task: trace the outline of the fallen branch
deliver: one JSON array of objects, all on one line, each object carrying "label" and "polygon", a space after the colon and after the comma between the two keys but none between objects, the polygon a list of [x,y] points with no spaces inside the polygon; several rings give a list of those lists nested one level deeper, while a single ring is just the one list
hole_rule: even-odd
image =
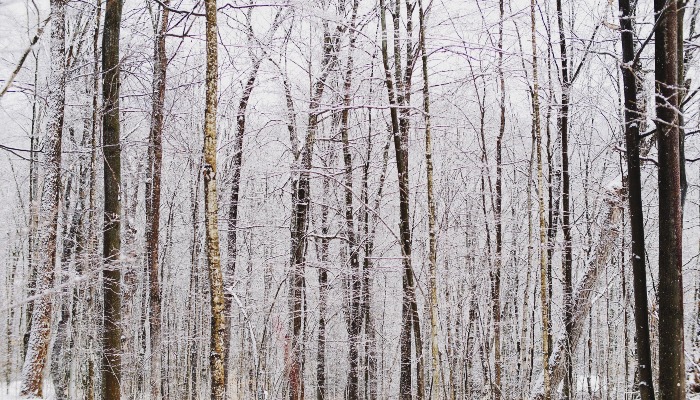
[{"label": "fallen branch", "polygon": [[[572,295],[573,307],[573,327],[570,338],[572,342],[570,348],[575,349],[580,339],[586,319],[590,312],[592,305],[592,295],[597,284],[600,273],[607,264],[614,249],[614,245],[621,232],[619,228],[626,192],[624,188],[613,184],[608,190],[605,200],[608,208],[595,250],[594,258],[590,260],[583,277],[574,290]],[[552,388],[557,388],[564,378],[566,370],[564,360],[564,353],[567,347],[563,335],[554,344],[549,363],[549,369]],[[540,400],[544,398],[541,385],[536,385],[532,398]]]}]

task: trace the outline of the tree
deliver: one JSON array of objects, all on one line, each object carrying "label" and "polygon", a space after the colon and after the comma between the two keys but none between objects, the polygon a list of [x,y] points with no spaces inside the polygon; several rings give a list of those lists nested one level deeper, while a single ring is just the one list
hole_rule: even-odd
[{"label": "tree", "polygon": [[53,286],[56,267],[56,242],[59,211],[59,201],[61,181],[61,168],[62,134],[64,119],[66,75],[65,68],[65,18],[66,2],[62,0],[51,0],[51,39],[50,43],[51,69],[49,85],[47,134],[44,149],[44,163],[45,169],[44,188],[41,196],[40,209],[41,220],[39,228],[37,278],[36,293],[38,297],[34,302],[31,327],[22,373],[22,382],[21,395],[29,397],[42,395],[43,373],[47,360],[48,347],[51,339],[52,296],[49,292]]},{"label": "tree", "polygon": [[211,400],[224,400],[226,385],[226,367],[224,360],[227,345],[225,341],[226,319],[224,313],[224,291],[220,257],[218,224],[217,173],[217,125],[216,127],[218,98],[218,36],[216,0],[205,0],[206,26],[206,90],[204,124],[204,162],[202,170],[204,183],[205,241],[210,290],[211,320],[210,366],[211,374]]},{"label": "tree", "polygon": [[358,0],[354,0],[350,19],[349,44],[348,57],[343,80],[343,109],[340,115],[340,133],[342,144],[344,175],[345,229],[348,240],[350,269],[349,283],[346,287],[348,301],[346,307],[346,321],[349,340],[349,364],[347,394],[348,400],[359,400],[359,389],[360,335],[362,326],[361,309],[361,303],[362,299],[361,292],[362,279],[360,267],[360,249],[355,228],[355,211],[353,203],[353,161],[350,148],[349,127],[350,108],[352,101],[351,93],[354,64],[353,54],[357,36],[356,32]]},{"label": "tree", "polygon": [[122,8],[123,4],[122,0],[106,0],[102,47],[103,95],[103,110],[102,122],[103,126],[104,182],[103,274],[103,294],[104,298],[102,343],[103,349],[101,370],[102,376],[102,398],[106,400],[117,400],[121,398],[121,339],[122,335],[121,318],[121,270],[120,266],[121,242],[120,232],[121,228],[121,155],[120,132],[120,37]]},{"label": "tree", "polygon": [[[419,12],[419,43],[422,62],[423,88],[423,107],[425,122],[425,146],[428,216],[429,254],[428,258],[429,266],[429,290],[431,337],[431,366],[432,370],[430,394],[430,399],[436,399],[440,396],[438,387],[440,372],[439,362],[438,329],[439,322],[438,313],[437,272],[436,208],[435,202],[433,170],[430,106],[430,96],[428,66],[428,56],[425,42],[426,30],[425,11],[421,0],[418,0]],[[496,353],[497,393],[500,393],[500,365],[498,361],[500,356],[498,348],[499,341],[498,336],[499,329],[497,325],[499,320],[494,313],[494,328]],[[500,283],[495,279],[494,293],[500,293]],[[493,308],[500,310],[500,301],[494,301]],[[502,39],[502,23],[500,29],[501,34],[500,39]],[[501,13],[503,8],[501,0]],[[502,120],[504,125],[504,114]]]},{"label": "tree", "polygon": [[[292,189],[291,242],[291,253],[289,281],[289,298],[291,318],[291,340],[289,345],[291,352],[287,373],[289,396],[290,400],[303,400],[304,396],[302,340],[303,317],[303,294],[305,286],[304,270],[306,259],[306,237],[310,199],[310,175],[312,167],[313,150],[319,125],[320,104],[326,85],[326,80],[337,63],[337,49],[341,33],[345,32],[345,24],[338,24],[333,35],[329,30],[327,21],[323,28],[323,51],[320,74],[312,84],[308,109],[307,130],[303,148],[293,151],[294,155]],[[294,128],[290,128],[292,143],[296,143],[297,139]],[[344,14],[344,0],[339,2],[340,14]],[[287,90],[288,107],[291,99]]]},{"label": "tree", "polygon": [[637,88],[638,87],[636,71],[638,66],[635,56],[634,33],[634,23],[635,7],[631,6],[629,0],[619,0],[621,34],[623,63],[621,67],[624,90],[624,112],[625,134],[627,157],[627,180],[630,224],[632,241],[631,246],[631,255],[633,272],[635,328],[637,351],[638,376],[640,395],[643,400],[653,400],[654,397],[649,329],[645,252],[644,226],[641,177],[639,128],[643,117],[639,112]]},{"label": "tree", "polygon": [[654,6],[656,22],[655,35],[655,60],[657,132],[659,159],[658,181],[659,189],[659,278],[658,291],[659,313],[659,365],[663,366],[664,373],[659,375],[659,398],[663,400],[684,398],[686,393],[683,318],[682,239],[682,213],[679,138],[679,119],[678,108],[679,104],[678,75],[678,12],[676,0],[654,0]]},{"label": "tree", "polygon": [[[411,261],[411,232],[408,165],[408,136],[410,124],[409,114],[407,105],[410,104],[411,80],[414,65],[413,46],[410,40],[406,40],[405,68],[402,63],[401,38],[401,4],[398,0],[394,2],[393,19],[393,43],[394,71],[390,69],[386,20],[386,8],[384,0],[380,0],[380,13],[382,62],[385,74],[385,82],[390,108],[391,130],[394,144],[399,192],[399,234],[403,272],[402,283],[402,320],[399,340],[400,352],[400,368],[399,389],[401,400],[412,400],[412,335],[415,339],[415,347],[417,355],[417,397],[422,400],[424,388],[424,379],[419,316],[417,310],[414,276]],[[406,36],[412,38],[412,15],[414,7],[410,1],[406,3]]]},{"label": "tree", "polygon": [[550,299],[548,296],[547,273],[547,262],[545,248],[546,239],[545,238],[546,232],[544,212],[544,203],[543,194],[544,188],[543,181],[541,147],[541,138],[538,73],[537,58],[536,33],[536,0],[531,0],[530,6],[533,82],[532,97],[533,95],[533,134],[535,134],[537,166],[537,175],[539,203],[539,235],[540,243],[539,247],[540,269],[540,290],[542,321],[542,351],[543,373],[543,383],[544,399],[549,400],[551,397],[551,388],[549,364],[550,351],[549,346],[549,317]]},{"label": "tree", "polygon": [[159,274],[159,246],[162,158],[162,138],[164,123],[164,104],[166,88],[166,78],[167,70],[166,37],[169,20],[169,0],[165,0],[160,13],[160,26],[156,25],[155,32],[153,78],[152,87],[152,111],[149,138],[146,189],[146,262],[149,285],[149,319],[151,359],[150,368],[150,393],[152,399],[160,399],[162,394],[161,369],[161,360],[162,356],[161,347],[162,340],[161,317],[161,290]]}]

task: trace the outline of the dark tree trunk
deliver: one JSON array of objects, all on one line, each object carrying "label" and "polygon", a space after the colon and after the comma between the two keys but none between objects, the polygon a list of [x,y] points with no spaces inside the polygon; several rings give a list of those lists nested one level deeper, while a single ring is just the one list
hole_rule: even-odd
[{"label": "dark tree trunk", "polygon": [[562,259],[564,304],[565,344],[565,371],[563,396],[566,400],[572,398],[573,377],[572,372],[572,353],[574,348],[571,344],[572,325],[573,321],[572,306],[572,248],[571,225],[570,194],[569,156],[568,141],[569,117],[569,102],[571,83],[569,75],[569,64],[567,53],[566,37],[564,31],[562,0],[556,1],[558,23],[562,81],[561,108],[559,115],[559,123],[562,151],[562,227],[564,238],[563,255]]},{"label": "dark tree trunk", "polygon": [[101,372],[102,376],[102,398],[106,400],[119,400],[121,396],[121,357],[122,347],[121,338],[122,334],[121,321],[121,271],[120,264],[121,242],[120,232],[121,204],[120,195],[121,181],[120,114],[119,98],[120,88],[119,39],[123,0],[107,0],[106,4],[102,51],[103,89],[103,143],[104,165],[104,217],[103,250],[104,263],[103,274],[103,293],[104,297],[103,320],[103,348]]},{"label": "dark tree trunk", "polygon": [[680,399],[686,398],[683,317],[682,251],[682,207],[679,134],[678,59],[678,50],[677,0],[655,0],[654,7],[656,16],[655,45],[655,72],[657,92],[656,99],[658,151],[659,217],[659,283],[658,290],[659,312],[659,365],[663,366],[663,372],[659,378],[659,396],[661,400]]},{"label": "dark tree trunk", "polygon": [[[332,36],[328,31],[327,24],[324,28],[323,47],[323,56],[321,62],[321,71],[312,88],[311,99],[309,104],[307,130],[305,141],[300,153],[295,155],[295,166],[300,170],[292,172],[299,175],[292,182],[291,254],[291,269],[289,281],[289,299],[290,303],[292,336],[289,344],[291,352],[287,374],[290,400],[303,400],[304,396],[302,337],[302,331],[304,319],[303,310],[305,281],[304,274],[306,255],[306,239],[308,216],[310,201],[310,176],[313,152],[319,123],[319,114],[320,102],[326,85],[326,81],[337,60],[337,48],[339,40],[339,34],[345,30],[344,25],[339,24]],[[289,92],[287,92],[287,101],[291,111]],[[295,137],[294,129],[290,125],[290,134]],[[292,141],[297,139],[293,136]]]},{"label": "dark tree trunk", "polygon": [[346,308],[346,315],[347,331],[349,339],[349,365],[347,389],[347,400],[359,400],[359,343],[362,324],[361,313],[361,287],[362,281],[359,257],[360,248],[355,230],[353,195],[353,189],[352,156],[350,150],[349,127],[350,108],[352,101],[351,92],[353,67],[353,53],[357,34],[355,30],[356,25],[357,9],[359,1],[355,0],[350,21],[350,41],[348,58],[344,76],[343,89],[343,109],[341,113],[340,129],[342,144],[344,173],[345,228],[348,241],[350,260],[350,274],[349,283],[346,288],[348,301]]},{"label": "dark tree trunk", "polygon": [[162,135],[164,124],[164,104],[166,85],[167,59],[165,41],[169,18],[169,12],[168,8],[169,0],[165,0],[160,19],[160,26],[157,30],[154,51],[154,62],[152,111],[148,153],[148,161],[146,187],[146,259],[149,284],[149,317],[151,363],[150,364],[150,389],[151,399],[156,400],[162,397],[161,367],[161,345],[162,341],[161,324],[161,290],[159,276],[159,233],[161,186],[162,154]]},{"label": "dark tree trunk", "polygon": [[638,378],[640,395],[643,400],[653,400],[654,396],[652,372],[652,363],[650,345],[645,257],[644,225],[640,168],[640,148],[639,129],[643,116],[639,113],[636,76],[634,33],[634,27],[633,22],[635,11],[630,4],[630,0],[619,0],[621,34],[623,63],[621,68],[622,72],[624,89],[624,101],[625,133],[627,156],[627,178],[630,226],[632,239],[631,251],[633,274],[635,327],[638,369]]}]

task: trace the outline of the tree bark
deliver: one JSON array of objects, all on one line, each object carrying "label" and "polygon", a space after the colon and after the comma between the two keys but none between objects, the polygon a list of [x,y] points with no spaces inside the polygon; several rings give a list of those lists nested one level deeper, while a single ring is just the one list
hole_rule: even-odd
[{"label": "tree bark", "polygon": [[680,164],[679,127],[678,50],[677,0],[654,0],[654,7],[656,20],[655,43],[656,110],[657,116],[658,147],[659,223],[659,282],[658,286],[659,316],[659,365],[663,366],[664,373],[659,375],[659,396],[662,400],[686,398],[683,317],[682,251],[682,202]]},{"label": "tree bark", "polygon": [[619,0],[622,52],[622,59],[623,63],[621,67],[624,89],[624,107],[625,133],[627,156],[627,180],[631,237],[632,262],[634,294],[634,308],[639,390],[642,400],[654,400],[654,395],[652,371],[651,345],[649,333],[649,325],[646,274],[644,227],[640,162],[640,145],[639,132],[643,117],[639,112],[635,55],[634,19],[635,11],[629,0]]},{"label": "tree bark", "polygon": [[218,42],[217,11],[216,0],[205,0],[206,26],[206,97],[204,123],[204,146],[203,151],[204,157],[203,172],[205,207],[205,241],[209,278],[211,314],[211,339],[210,350],[211,400],[223,400],[226,392],[226,368],[224,360],[227,344],[225,340],[224,289],[220,258],[218,222],[217,175],[217,128],[216,123],[218,99]]},{"label": "tree bark", "polygon": [[[291,316],[291,326],[292,334],[290,343],[291,353],[287,373],[290,400],[303,400],[304,394],[302,341],[302,332],[304,316],[302,311],[305,283],[304,274],[306,255],[306,239],[310,193],[310,173],[312,166],[313,149],[316,139],[319,121],[319,111],[320,103],[326,84],[326,80],[336,63],[339,35],[344,29],[340,23],[332,36],[328,31],[328,27],[324,25],[323,52],[320,75],[313,84],[308,114],[307,131],[304,145],[299,154],[295,154],[294,164],[300,169],[291,173],[298,174],[293,180],[292,185],[291,251],[291,270],[289,280],[289,297]],[[292,126],[290,128],[293,144],[296,139]],[[287,91],[288,107],[291,100]]]},{"label": "tree bark", "polygon": [[564,306],[565,361],[565,377],[563,391],[563,399],[569,399],[573,397],[572,388],[573,384],[572,363],[572,354],[574,349],[571,345],[570,339],[572,327],[572,266],[573,260],[572,251],[570,193],[569,156],[568,141],[569,115],[569,101],[571,84],[569,74],[569,61],[567,55],[566,37],[564,31],[562,0],[556,0],[562,80],[561,106],[559,117],[559,127],[561,140],[562,168],[562,229],[564,236],[563,254],[562,258]]},{"label": "tree bark", "polygon": [[343,81],[343,109],[340,116],[340,131],[342,143],[344,174],[345,230],[348,239],[350,270],[349,284],[346,286],[348,302],[346,309],[346,321],[349,340],[349,352],[348,357],[349,365],[347,389],[347,400],[359,400],[359,388],[360,336],[362,325],[361,311],[362,291],[362,280],[359,257],[360,249],[355,229],[353,197],[353,164],[350,150],[349,127],[350,107],[352,103],[351,91],[352,85],[352,77],[354,65],[353,53],[357,36],[356,27],[358,0],[354,0],[350,24],[348,58]]},{"label": "tree bark", "polygon": [[531,0],[530,8],[531,24],[532,60],[533,76],[533,123],[534,127],[533,132],[535,136],[536,146],[537,170],[539,205],[539,235],[540,242],[539,246],[540,268],[540,288],[542,323],[542,343],[543,381],[544,399],[547,400],[551,399],[551,389],[549,365],[550,350],[549,347],[549,309],[550,307],[548,295],[547,275],[546,234],[543,193],[544,189],[542,167],[541,140],[538,72],[537,57],[536,34],[536,0]]},{"label": "tree bark", "polygon": [[43,373],[47,360],[48,347],[50,342],[53,298],[48,291],[52,290],[56,265],[56,246],[61,178],[61,147],[64,118],[66,73],[65,68],[65,26],[66,2],[62,0],[51,0],[52,29],[50,46],[51,62],[49,94],[47,101],[48,113],[47,134],[44,146],[44,161],[45,169],[44,186],[40,203],[40,214],[44,219],[39,223],[37,250],[38,257],[36,294],[39,296],[34,300],[31,328],[22,373],[21,395],[27,397],[42,396]]},{"label": "tree bark", "polygon": [[160,26],[156,28],[154,51],[154,65],[152,89],[152,110],[148,152],[148,160],[146,186],[146,261],[149,286],[149,296],[148,300],[150,339],[150,391],[151,399],[156,400],[162,398],[161,365],[162,356],[161,347],[162,342],[161,321],[161,290],[159,274],[159,246],[162,158],[162,136],[164,124],[164,105],[166,86],[167,61],[166,46],[166,36],[169,19],[169,0],[165,0],[160,16]]},{"label": "tree bark", "polygon": [[[428,260],[429,266],[429,296],[431,339],[431,367],[432,371],[430,393],[430,399],[435,400],[439,399],[439,386],[440,368],[439,361],[438,332],[439,321],[438,316],[438,293],[437,284],[436,211],[433,172],[433,158],[431,129],[430,96],[428,68],[428,56],[425,42],[426,30],[425,11],[423,7],[422,0],[418,0],[420,33],[419,41],[422,63],[423,85],[423,107],[425,123],[425,146],[428,216],[429,252]],[[497,370],[497,387],[500,388],[500,370]],[[498,346],[498,329],[495,329],[495,345]],[[494,309],[500,309],[500,302],[493,305]],[[499,361],[500,353],[496,347],[496,356]],[[502,41],[502,22],[501,24],[500,37]],[[500,145],[497,153],[500,158]],[[496,393],[501,393],[498,388]],[[503,9],[501,0],[501,11]],[[494,326],[496,323],[494,315]],[[500,362],[496,365],[500,367]]]},{"label": "tree bark", "polygon": [[103,348],[101,372],[102,376],[102,398],[106,400],[119,400],[121,396],[121,359],[122,347],[121,338],[122,334],[121,319],[121,270],[120,265],[121,243],[120,231],[121,225],[121,176],[120,113],[119,97],[120,93],[120,77],[119,40],[123,0],[107,0],[106,5],[102,49],[103,91],[103,109],[104,198],[103,265],[103,294],[104,298],[102,343]]},{"label": "tree bark", "polygon": [[496,183],[495,214],[496,256],[495,265],[491,275],[491,288],[494,358],[494,400],[500,400],[502,393],[502,375],[501,342],[501,269],[503,261],[502,249],[503,245],[502,226],[502,145],[506,122],[506,107],[505,82],[503,68],[503,34],[504,0],[499,0],[498,63],[498,77],[500,96],[500,116],[499,129],[496,144]]}]

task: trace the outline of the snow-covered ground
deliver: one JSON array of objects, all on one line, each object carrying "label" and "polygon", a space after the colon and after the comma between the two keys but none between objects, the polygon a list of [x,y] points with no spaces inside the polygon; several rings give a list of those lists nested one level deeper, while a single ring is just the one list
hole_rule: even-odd
[{"label": "snow-covered ground", "polygon": [[[13,381],[8,385],[4,382],[0,382],[0,400],[18,400],[20,399],[19,395],[21,383],[18,379],[17,381]],[[44,393],[43,399],[48,400],[52,400],[56,397],[54,397],[53,383],[49,380],[45,380],[43,389]],[[27,400],[24,397],[23,400]]]}]

